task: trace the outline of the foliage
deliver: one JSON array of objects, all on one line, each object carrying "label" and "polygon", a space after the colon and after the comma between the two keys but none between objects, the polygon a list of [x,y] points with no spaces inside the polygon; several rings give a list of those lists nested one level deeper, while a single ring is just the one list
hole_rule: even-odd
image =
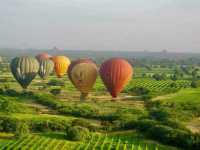
[{"label": "foliage", "polygon": [[[150,92],[150,90],[144,87],[132,87],[129,89],[127,89],[127,93],[131,93],[132,95],[132,93],[138,95],[148,95]],[[126,90],[125,91],[126,93]]]},{"label": "foliage", "polygon": [[60,94],[61,93],[61,89],[59,88],[60,89],[57,88],[55,89],[51,89],[50,92],[51,94],[55,95],[55,96]]},{"label": "foliage", "polygon": [[52,79],[47,83],[47,84],[51,86],[64,86],[65,84],[62,80]]},{"label": "foliage", "polygon": [[66,131],[66,138],[73,141],[79,141],[86,140],[89,136],[89,130],[86,128],[79,126],[71,126],[73,127],[69,127]]},{"label": "foliage", "polygon": [[158,81],[163,80],[167,79],[166,78],[166,75],[164,74],[154,74],[152,77],[156,80]]},{"label": "foliage", "polygon": [[99,128],[95,126],[90,123],[91,122],[85,119],[80,119],[82,118],[78,119],[74,119],[72,122],[72,126],[79,126],[87,128],[91,131],[97,131],[98,129]]},{"label": "foliage", "polygon": [[200,81],[198,80],[192,80],[191,85],[192,88],[196,88],[200,87]]},{"label": "foliage", "polygon": [[16,130],[16,126],[21,122],[25,122],[28,123],[30,131],[35,132],[52,131],[64,131],[70,126],[70,122],[67,120],[62,120],[64,119],[46,117],[45,119],[41,118],[34,119],[30,117],[30,119],[21,118],[17,118],[10,115],[11,116],[7,116],[4,115],[0,116],[0,131],[9,132],[14,132]]},{"label": "foliage", "polygon": [[24,137],[28,135],[30,131],[29,132],[29,127],[27,123],[25,122],[18,122],[16,126],[15,136],[19,138]]}]

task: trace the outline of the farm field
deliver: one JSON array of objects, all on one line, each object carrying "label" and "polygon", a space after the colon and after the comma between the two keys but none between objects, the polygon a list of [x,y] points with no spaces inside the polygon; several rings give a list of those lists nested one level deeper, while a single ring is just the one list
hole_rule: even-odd
[{"label": "farm field", "polygon": [[[190,145],[191,138],[198,139],[199,127],[200,89],[197,87],[192,87],[192,76],[186,78],[182,76],[173,81],[170,76],[174,71],[170,68],[164,68],[154,67],[149,74],[147,69],[136,67],[134,75],[129,83],[120,94],[118,98],[113,99],[107,91],[100,77],[98,77],[92,90],[85,101],[80,101],[80,94],[66,75],[61,78],[57,78],[55,74],[51,74],[48,79],[42,80],[38,75],[30,85],[27,90],[23,90],[13,77],[9,70],[8,63],[3,64],[5,71],[1,71],[0,78],[0,149],[4,150],[11,149],[41,149],[52,150],[56,149],[79,150],[109,150],[113,149],[120,150],[176,150],[195,149],[198,145],[198,140],[193,140]],[[83,135],[84,139],[73,140],[68,137],[72,133],[80,138],[77,130],[85,131]],[[158,80],[152,74],[162,74],[164,72],[169,76]],[[143,77],[141,70],[149,76]],[[69,130],[74,130],[69,134]],[[19,136],[22,133],[26,135]]]},{"label": "farm field", "polygon": [[[124,149],[130,150],[134,149],[143,150],[149,149],[147,150],[165,150],[169,149],[174,150],[178,150],[178,149],[168,146],[160,145],[150,140],[147,140],[143,139],[133,132],[128,132],[128,134],[122,136],[120,133],[117,133],[109,135],[104,135],[96,133],[97,134],[91,134],[90,138],[83,142],[73,142],[65,140],[64,135],[61,133],[50,133],[36,134],[28,135],[27,137],[21,138],[17,140],[13,139],[14,140],[0,140],[1,145],[0,149],[2,150],[6,149],[27,149],[27,150],[31,148],[32,149],[61,149],[78,150],[76,149],[83,150],[91,150],[100,149],[104,150],[113,149],[119,149],[117,150]],[[2,136],[9,138],[12,138],[13,135],[7,135],[2,133]]]}]

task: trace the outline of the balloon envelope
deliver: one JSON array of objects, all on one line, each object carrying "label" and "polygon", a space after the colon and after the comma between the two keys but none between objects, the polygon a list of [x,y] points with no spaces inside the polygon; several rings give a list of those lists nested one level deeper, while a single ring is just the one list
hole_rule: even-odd
[{"label": "balloon envelope", "polygon": [[37,60],[35,58],[31,57],[24,56],[22,57],[17,57],[13,59],[10,65],[11,71],[12,73],[15,78],[24,89],[26,89],[31,82],[36,76],[38,72],[39,68],[39,64]]},{"label": "balloon envelope", "polygon": [[43,60],[40,61],[39,73],[38,71],[39,76],[43,79],[45,79],[52,73],[54,68],[54,64],[53,61],[52,61],[49,59],[45,59]]},{"label": "balloon envelope", "polygon": [[70,59],[68,57],[62,56],[54,56],[50,59],[54,62],[54,69],[58,77],[62,77],[65,73],[67,73],[68,68],[70,64]]},{"label": "balloon envelope", "polygon": [[112,96],[113,97],[115,98],[121,92],[125,86],[129,81],[132,77],[133,71],[132,67],[126,60],[119,58],[113,58],[104,62],[101,66],[99,71],[101,78],[103,81],[106,87]]},{"label": "balloon envelope", "polygon": [[92,88],[96,80],[98,74],[97,67],[90,59],[80,59],[71,63],[68,70],[68,74],[69,78],[77,89],[83,94],[87,95]]},{"label": "balloon envelope", "polygon": [[39,62],[42,60],[46,59],[50,59],[52,56],[47,53],[41,53],[37,55],[36,58]]}]

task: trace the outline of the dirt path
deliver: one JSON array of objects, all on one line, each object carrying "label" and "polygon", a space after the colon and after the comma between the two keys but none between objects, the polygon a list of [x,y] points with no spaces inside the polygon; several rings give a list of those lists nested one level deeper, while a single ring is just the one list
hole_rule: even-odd
[{"label": "dirt path", "polygon": [[159,100],[163,100],[168,99],[174,96],[176,94],[172,93],[174,94],[170,94],[158,96],[152,99],[154,101]]}]

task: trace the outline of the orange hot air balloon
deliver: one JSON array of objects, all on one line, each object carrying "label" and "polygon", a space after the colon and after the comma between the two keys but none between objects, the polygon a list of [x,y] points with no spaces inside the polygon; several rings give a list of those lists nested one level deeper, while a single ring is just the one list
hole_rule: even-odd
[{"label": "orange hot air balloon", "polygon": [[119,58],[113,58],[104,62],[101,66],[99,71],[101,78],[103,81],[108,90],[112,96],[114,98],[118,97],[117,96],[123,89],[132,77],[133,71],[132,67],[126,60]]},{"label": "orange hot air balloon", "polygon": [[72,62],[70,65],[68,70],[68,74],[69,78],[77,89],[81,92],[81,96],[80,99],[83,100],[86,98],[89,92],[92,88],[96,80],[98,74],[97,67],[92,61],[93,60],[87,59],[79,59],[77,60]]},{"label": "orange hot air balloon", "polygon": [[36,59],[40,62],[42,60],[46,59],[50,59],[52,56],[47,53],[43,52],[45,53],[41,53],[36,56]]},{"label": "orange hot air balloon", "polygon": [[66,73],[67,73],[68,68],[70,64],[70,59],[68,57],[64,56],[54,56],[50,59],[54,62],[54,69],[56,73],[59,78],[61,77]]}]

